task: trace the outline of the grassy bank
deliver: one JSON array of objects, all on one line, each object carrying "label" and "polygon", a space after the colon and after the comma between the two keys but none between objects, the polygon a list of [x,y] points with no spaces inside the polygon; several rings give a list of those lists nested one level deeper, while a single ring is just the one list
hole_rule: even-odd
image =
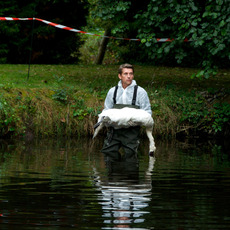
[{"label": "grassy bank", "polygon": [[[109,88],[117,84],[118,81],[117,74],[118,65],[100,66],[60,65],[32,65],[28,76],[28,65],[0,65],[0,136],[3,137],[15,135],[36,136],[81,136],[92,135],[93,131],[93,126],[97,119],[97,115],[103,108],[103,103],[107,92]],[[207,80],[203,80],[191,79],[191,75],[197,72],[197,69],[156,67],[148,66],[136,66],[135,71],[135,78],[138,84],[143,87],[148,91],[152,107],[155,124],[154,135],[168,138],[178,135],[199,135],[201,132],[210,135],[225,135],[228,131],[230,112],[230,100],[229,96],[230,82],[230,70],[222,70],[214,77]]]}]

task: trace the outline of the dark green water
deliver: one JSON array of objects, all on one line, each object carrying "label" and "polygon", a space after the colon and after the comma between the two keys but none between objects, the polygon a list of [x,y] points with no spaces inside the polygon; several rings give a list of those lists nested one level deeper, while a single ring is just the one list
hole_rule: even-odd
[{"label": "dark green water", "polygon": [[124,162],[117,164],[106,164],[100,150],[102,143],[101,139],[94,145],[87,139],[69,141],[39,140],[29,143],[20,142],[12,143],[0,141],[0,229],[45,229],[49,230],[64,229],[184,229],[230,229],[230,161],[228,153],[221,146],[215,145],[206,147],[184,143],[169,144],[156,141],[157,151],[155,158],[148,158],[148,143],[141,143],[139,158],[139,165]]}]

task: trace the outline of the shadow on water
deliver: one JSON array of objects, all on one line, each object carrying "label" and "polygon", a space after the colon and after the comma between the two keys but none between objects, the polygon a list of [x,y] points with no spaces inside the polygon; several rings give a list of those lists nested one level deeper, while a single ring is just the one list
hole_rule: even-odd
[{"label": "shadow on water", "polygon": [[156,141],[157,150],[155,158],[148,158],[148,143],[144,140],[140,146],[139,157],[139,163],[117,162],[107,163],[100,151],[102,140],[98,139],[93,145],[90,139],[70,140],[35,140],[29,143],[17,141],[13,142],[0,141],[0,229],[81,229],[213,229],[230,229],[230,216],[229,212],[230,200],[230,164],[229,155],[223,151],[223,147],[218,145],[205,145],[201,143],[178,142],[170,143]]}]

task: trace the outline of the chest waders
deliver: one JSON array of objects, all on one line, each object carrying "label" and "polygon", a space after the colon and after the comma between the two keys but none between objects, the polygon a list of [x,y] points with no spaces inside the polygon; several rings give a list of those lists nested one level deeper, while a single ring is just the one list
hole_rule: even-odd
[{"label": "chest waders", "polygon": [[136,105],[136,101],[137,93],[138,85],[135,85],[134,88],[132,103],[131,105],[127,104],[116,104],[116,98],[117,94],[118,86],[115,87],[113,98],[114,105],[113,108],[121,109],[122,108],[126,107],[139,109],[140,107]]},{"label": "chest waders", "polygon": [[[101,151],[110,161],[121,161],[137,162],[137,151],[139,144],[139,142],[140,126],[134,126],[136,127],[123,128],[119,129],[115,129],[112,127],[109,128],[106,139],[105,139],[103,147]],[[134,87],[134,91],[133,95],[132,104],[116,104],[116,98],[117,94],[118,86],[115,87],[113,98],[114,105],[113,108],[120,109],[126,107],[139,109],[140,107],[136,105],[136,101],[137,93],[138,86],[136,84]],[[118,150],[122,147],[125,153],[121,155]]]}]

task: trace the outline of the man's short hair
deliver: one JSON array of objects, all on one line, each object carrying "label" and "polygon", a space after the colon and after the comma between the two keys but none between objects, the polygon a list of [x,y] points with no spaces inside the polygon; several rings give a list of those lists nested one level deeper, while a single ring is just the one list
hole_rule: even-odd
[{"label": "man's short hair", "polygon": [[118,73],[121,74],[122,74],[122,69],[125,68],[132,69],[134,73],[134,69],[133,65],[126,63],[121,65],[120,66],[118,70]]}]

